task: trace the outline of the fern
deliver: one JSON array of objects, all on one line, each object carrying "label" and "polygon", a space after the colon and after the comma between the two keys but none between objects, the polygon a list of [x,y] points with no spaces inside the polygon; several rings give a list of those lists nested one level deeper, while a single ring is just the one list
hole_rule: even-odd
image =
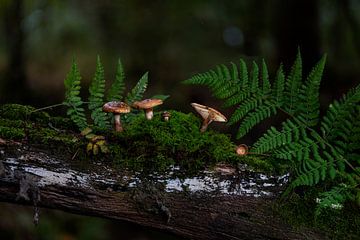
[{"label": "fern", "polygon": [[128,104],[132,104],[133,102],[138,101],[142,99],[143,95],[146,90],[148,83],[148,72],[146,72],[140,79],[135,86],[127,95],[127,96],[125,100]]},{"label": "fern", "polygon": [[[129,104],[131,104],[135,101],[141,100],[148,84],[148,73],[145,73],[130,92],[126,95],[125,100],[123,96],[125,89],[125,75],[123,66],[119,58],[115,79],[115,80],[109,89],[106,98],[105,95],[105,84],[104,69],[101,63],[100,57],[98,55],[95,74],[89,88],[88,108],[91,113],[91,117],[95,125],[103,129],[109,128],[110,126],[109,116],[101,110],[104,103],[104,97],[109,101],[125,101]],[[73,60],[72,68],[64,81],[66,91],[65,94],[65,101],[62,103],[68,107],[67,114],[78,127],[81,130],[85,129],[88,125],[86,120],[84,107],[82,107],[83,103],[80,97],[80,90],[81,76],[75,61]],[[156,95],[152,98],[158,98],[164,100],[170,96],[168,95]],[[130,120],[134,113],[129,113],[126,117],[122,116],[125,121]]]},{"label": "fern", "polygon": [[[300,50],[288,75],[284,72],[282,64],[278,69],[274,81],[270,81],[266,63],[262,59],[261,68],[261,75],[257,64],[253,62],[249,78],[245,61],[241,60],[238,67],[231,62],[231,68],[221,65],[217,67],[220,71],[211,70],[197,75],[185,81],[186,84],[198,84],[208,86],[212,92],[214,96],[224,101],[224,107],[230,107],[237,106],[229,120],[229,124],[240,123],[237,134],[237,138],[243,137],[255,126],[264,120],[276,114],[280,111],[286,114],[288,119],[283,122],[280,128],[271,127],[264,135],[255,142],[252,148],[252,153],[263,154],[269,154],[282,161],[288,161],[289,169],[292,174],[292,180],[287,192],[301,185],[313,186],[325,181],[335,186],[333,191],[323,191],[324,207],[326,202],[342,201],[351,200],[354,196],[339,190],[339,186],[347,186],[346,192],[350,193],[359,192],[360,172],[360,117],[360,85],[346,94],[342,99],[331,104],[325,116],[320,120],[319,89],[327,55],[322,57],[307,76],[306,81],[302,81],[302,63]],[[321,132],[316,131],[320,127]]]},{"label": "fern", "polygon": [[115,79],[108,92],[107,96],[107,100],[110,101],[120,101],[123,97],[124,92],[125,88],[125,74],[123,66],[121,61],[119,58],[117,68]]},{"label": "fern", "polygon": [[299,50],[295,60],[295,61],[287,78],[286,83],[286,90],[284,94],[285,94],[288,103],[284,106],[284,109],[291,114],[293,114],[297,111],[300,95],[299,90],[301,86],[302,82],[302,63],[301,54]]},{"label": "fern", "polygon": [[101,128],[108,128],[110,125],[108,119],[108,117],[106,113],[102,111],[102,107],[104,103],[105,82],[104,71],[103,67],[101,63],[100,57],[98,55],[97,59],[95,75],[89,88],[89,103],[88,107],[91,112],[91,117],[93,120],[95,125],[100,127]]},{"label": "fern", "polygon": [[86,118],[84,112],[84,108],[82,107],[83,103],[80,96],[80,92],[81,86],[80,87],[81,78],[79,70],[76,63],[74,58],[70,72],[67,75],[64,81],[65,89],[65,99],[63,103],[68,107],[67,114],[71,119],[81,130],[87,127]]}]

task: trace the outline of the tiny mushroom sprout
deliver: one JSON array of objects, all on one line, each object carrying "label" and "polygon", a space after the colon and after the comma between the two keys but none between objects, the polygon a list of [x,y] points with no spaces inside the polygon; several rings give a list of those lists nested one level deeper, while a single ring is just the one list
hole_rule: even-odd
[{"label": "tiny mushroom sprout", "polygon": [[129,113],[131,109],[126,103],[118,101],[114,101],[104,104],[102,109],[104,112],[113,113],[114,115],[114,119],[115,131],[120,132],[124,131],[123,130],[123,126],[122,128],[120,117],[120,114],[125,113]]},{"label": "tiny mushroom sprout", "polygon": [[145,112],[146,119],[151,120],[153,117],[153,109],[154,107],[162,104],[163,102],[162,100],[158,99],[147,99],[140,101],[136,101],[131,105],[135,108],[144,110]]},{"label": "tiny mushroom sprout", "polygon": [[237,155],[242,156],[247,155],[248,153],[248,146],[244,144],[241,144],[236,147],[236,151]]},{"label": "tiny mushroom sprout", "polygon": [[166,111],[165,110],[162,114],[163,120],[165,121],[169,121],[169,119],[171,116],[170,112]]},{"label": "tiny mushroom sprout", "polygon": [[203,119],[203,122],[200,130],[201,132],[205,132],[209,124],[214,121],[217,122],[227,122],[227,118],[222,114],[218,111],[210,107],[209,107],[195,103],[191,103],[191,106],[200,114]]}]

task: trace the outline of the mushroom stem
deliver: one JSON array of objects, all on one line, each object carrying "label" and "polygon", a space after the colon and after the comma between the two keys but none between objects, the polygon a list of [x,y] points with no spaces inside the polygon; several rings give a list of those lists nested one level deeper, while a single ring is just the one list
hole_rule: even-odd
[{"label": "mushroom stem", "polygon": [[114,117],[115,122],[114,120],[115,131],[117,132],[121,132],[123,131],[123,127],[122,127],[120,118],[120,114],[115,114]]},{"label": "mushroom stem", "polygon": [[212,121],[210,117],[209,117],[205,119],[204,120],[201,127],[200,132],[205,132],[208,126]]},{"label": "mushroom stem", "polygon": [[146,119],[151,120],[153,117],[153,109],[151,108],[147,109],[145,109],[145,113]]}]

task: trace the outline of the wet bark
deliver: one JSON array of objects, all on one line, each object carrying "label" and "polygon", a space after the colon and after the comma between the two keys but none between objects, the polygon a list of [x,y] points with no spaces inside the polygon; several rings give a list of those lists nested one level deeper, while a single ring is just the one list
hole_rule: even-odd
[{"label": "wet bark", "polygon": [[321,236],[309,231],[293,229],[272,213],[271,207],[286,182],[286,176],[267,176],[263,174],[247,171],[245,167],[240,167],[235,172],[227,171],[220,167],[212,171],[204,171],[196,176],[186,177],[181,175],[180,170],[175,167],[166,174],[145,174],[128,172],[100,162],[83,164],[75,163],[39,149],[15,143],[0,143],[0,201],[64,210],[69,212],[126,221],[170,232],[191,239],[321,239]]}]

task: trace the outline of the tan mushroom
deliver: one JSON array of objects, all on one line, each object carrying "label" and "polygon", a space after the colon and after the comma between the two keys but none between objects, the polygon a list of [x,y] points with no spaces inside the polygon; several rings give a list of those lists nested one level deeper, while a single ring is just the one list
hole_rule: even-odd
[{"label": "tan mushroom", "polygon": [[244,144],[241,144],[236,147],[236,152],[239,156],[243,156],[248,154],[248,146]]},{"label": "tan mushroom", "polygon": [[122,128],[120,117],[120,114],[125,113],[129,113],[131,109],[126,103],[118,101],[114,101],[104,104],[102,109],[104,112],[113,113],[114,115],[114,119],[115,131],[120,132],[124,131],[123,130],[123,126]]},{"label": "tan mushroom", "polygon": [[227,122],[227,118],[222,114],[216,110],[210,107],[205,106],[200,104],[195,103],[191,103],[191,106],[202,116],[203,120],[203,122],[200,130],[201,132],[205,132],[209,124],[214,121],[217,122]]},{"label": "tan mushroom", "polygon": [[154,107],[162,104],[163,102],[162,100],[158,99],[147,99],[140,101],[136,101],[131,105],[135,108],[144,110],[145,112],[146,119],[151,120],[153,117],[153,109]]}]

